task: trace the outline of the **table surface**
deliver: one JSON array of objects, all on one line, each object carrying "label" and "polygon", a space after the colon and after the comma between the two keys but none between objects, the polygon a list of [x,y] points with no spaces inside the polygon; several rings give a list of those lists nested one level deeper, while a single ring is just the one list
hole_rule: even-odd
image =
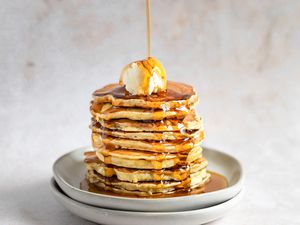
[{"label": "table surface", "polygon": [[[239,1],[200,1],[190,1],[185,4],[180,1],[174,1],[166,19],[166,5],[172,1],[154,2],[153,7],[153,54],[159,57],[167,69],[168,79],[190,83],[196,87],[200,97],[198,111],[204,118],[207,137],[204,145],[232,154],[242,162],[245,171],[244,198],[234,210],[213,224],[247,225],[254,224],[275,225],[300,224],[300,175],[300,119],[300,87],[300,60],[299,0],[282,3],[245,1],[242,5]],[[134,19],[144,15],[143,4],[136,0],[130,5],[116,1],[91,1],[88,5],[78,0],[70,2],[60,1],[6,1],[0,8],[1,31],[0,38],[0,144],[1,151],[0,210],[0,224],[20,225],[92,224],[71,214],[55,200],[49,189],[49,182],[52,175],[52,165],[56,158],[73,149],[90,143],[89,119],[89,103],[92,91],[108,83],[116,82],[123,66],[130,61],[141,58],[144,54],[144,21]]]}]

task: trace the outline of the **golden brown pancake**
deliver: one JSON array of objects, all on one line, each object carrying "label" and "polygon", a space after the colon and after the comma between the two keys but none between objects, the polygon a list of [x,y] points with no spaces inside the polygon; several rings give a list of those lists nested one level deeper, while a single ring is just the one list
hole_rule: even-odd
[{"label": "golden brown pancake", "polygon": [[190,110],[187,108],[183,106],[180,108],[169,110],[166,111],[161,109],[152,109],[136,108],[132,108],[120,107],[114,106],[109,103],[104,103],[98,104],[100,103],[91,102],[91,114],[98,120],[102,119],[106,120],[119,119],[142,120],[162,120],[167,118],[171,118],[182,119],[188,114]]},{"label": "golden brown pancake", "polygon": [[97,149],[96,154],[101,161],[108,164],[130,168],[149,169],[159,169],[166,168],[174,166],[179,163],[184,164],[188,164],[193,162],[202,158],[202,147],[194,147],[188,154],[184,154],[176,153],[178,154],[160,153],[155,153],[143,151],[135,150],[126,150],[122,149],[114,150],[110,150],[103,148]]},{"label": "golden brown pancake", "polygon": [[116,176],[118,180],[131,182],[148,181],[154,181],[173,180],[178,181],[186,179],[190,173],[195,173],[202,169],[205,169],[207,165],[207,161],[202,157],[202,161],[197,161],[193,162],[190,166],[176,166],[172,168],[168,169],[161,170],[149,169],[150,170],[143,169],[136,169],[121,167],[105,164],[103,162],[95,163],[96,162],[90,163],[86,163],[87,170],[94,170],[103,176],[107,177]]},{"label": "golden brown pancake", "polygon": [[173,153],[182,152],[186,152],[190,150],[195,147],[199,146],[204,138],[205,137],[200,135],[196,138],[193,138],[184,140],[166,141],[150,141],[130,139],[114,138],[110,136],[106,136],[102,137],[101,134],[92,132],[92,146],[96,149],[100,148],[104,145],[108,148],[116,148],[131,149],[147,151],[154,152],[164,152]]},{"label": "golden brown pancake", "polygon": [[113,130],[102,127],[99,122],[92,122],[91,128],[94,133],[98,133],[102,136],[110,136],[116,138],[130,139],[141,140],[151,140],[155,141],[174,140],[180,140],[188,138],[196,138],[200,136],[200,135],[204,136],[204,131],[202,130],[195,130],[187,131],[189,130],[174,131],[152,132],[145,132],[147,131],[141,132],[128,132],[117,130]]},{"label": "golden brown pancake", "polygon": [[192,162],[188,165],[185,163],[179,164],[169,169],[160,170],[150,169],[149,170],[143,169],[134,169],[126,167],[121,167],[113,165],[106,164],[101,161],[97,156],[95,152],[85,152],[85,161],[87,170],[94,170],[103,176],[108,177],[116,176],[119,180],[124,181],[132,182],[145,181],[151,181],[172,180],[176,180],[178,181],[186,179],[190,173],[195,173],[201,170],[206,168],[207,164],[207,160],[202,157],[199,159]]},{"label": "golden brown pancake", "polygon": [[124,86],[117,84],[110,84],[98,90],[93,93],[93,99],[95,102],[102,103],[108,102],[115,106],[130,107],[152,108],[161,109],[170,109],[179,108],[182,106],[188,106],[197,103],[198,99],[196,92],[192,86],[185,84],[176,82],[168,81],[167,86],[167,91],[157,94],[153,94],[149,96],[144,96],[132,95],[127,92]]},{"label": "golden brown pancake", "polygon": [[103,127],[114,130],[120,130],[128,132],[137,131],[137,132],[152,131],[160,132],[167,131],[175,131],[196,130],[203,130],[203,124],[202,119],[194,112],[196,111],[191,111],[185,118],[181,120],[175,119],[166,119],[158,121],[149,120],[147,121],[138,121],[126,119],[105,120],[98,118],[93,118],[94,120],[99,122],[101,125]]},{"label": "golden brown pancake", "polygon": [[207,180],[210,175],[204,169],[190,175],[190,177],[184,180],[180,181],[149,181],[137,182],[135,183],[131,182],[121,181],[114,177],[105,177],[98,173],[93,170],[88,170],[87,174],[87,178],[90,182],[100,186],[101,188],[107,187],[111,187],[126,191],[136,191],[148,193],[150,195],[154,193],[166,193],[175,191],[177,189],[186,189],[192,187],[196,187],[203,186]]}]

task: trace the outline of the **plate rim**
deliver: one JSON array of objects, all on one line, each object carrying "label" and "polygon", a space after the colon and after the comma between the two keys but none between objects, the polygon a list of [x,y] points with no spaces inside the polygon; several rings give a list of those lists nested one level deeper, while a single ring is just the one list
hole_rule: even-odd
[{"label": "plate rim", "polygon": [[[56,170],[56,165],[65,157],[76,151],[77,151],[85,149],[94,149],[90,146],[83,146],[72,150],[64,154],[55,160],[52,166],[53,175],[55,180],[58,179],[65,185],[69,188],[75,191],[83,193],[87,195],[97,196],[97,197],[113,199],[131,201],[132,201],[155,202],[164,200],[173,201],[184,199],[194,198],[195,196],[196,195],[178,196],[171,197],[157,198],[140,198],[121,196],[115,196],[96,193],[91,192],[79,189],[79,188],[73,186],[63,179]],[[215,153],[221,154],[233,159],[237,164],[239,168],[240,174],[239,180],[233,185],[229,187],[219,190],[211,192],[206,193],[202,193],[201,195],[210,196],[217,194],[215,193],[221,194],[240,185],[240,186],[242,190],[242,186],[244,178],[244,173],[243,168],[241,163],[238,159],[231,155],[222,151],[217,150],[209,147],[203,146],[202,145],[203,151],[207,150],[211,151]]]},{"label": "plate rim", "polygon": [[63,192],[57,189],[56,185],[59,187],[58,183],[55,181],[54,177],[51,177],[49,184],[51,190],[53,194],[60,197],[67,201],[80,207],[84,207],[95,210],[99,209],[107,212],[116,213],[121,213],[129,215],[155,216],[176,215],[184,215],[193,214],[200,213],[198,212],[204,213],[208,212],[212,210],[216,210],[216,208],[223,207],[230,204],[235,204],[232,206],[234,206],[242,199],[244,192],[243,188],[233,197],[232,198],[218,204],[211,206],[203,208],[189,210],[173,211],[168,212],[164,211],[160,212],[154,211],[156,212],[150,211],[136,211],[113,209],[100,207],[87,204],[78,201],[74,199],[73,199]]}]

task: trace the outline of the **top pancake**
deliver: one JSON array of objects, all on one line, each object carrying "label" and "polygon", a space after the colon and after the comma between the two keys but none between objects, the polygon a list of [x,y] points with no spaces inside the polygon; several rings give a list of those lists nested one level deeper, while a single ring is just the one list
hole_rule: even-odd
[{"label": "top pancake", "polygon": [[189,85],[181,83],[169,81],[168,80],[166,92],[154,93],[148,96],[132,95],[126,91],[125,87],[118,84],[111,84],[107,85],[100,89],[96,90],[93,94],[93,98],[95,102],[101,103],[105,103],[110,102],[113,106],[132,107],[150,108],[165,109],[163,110],[178,108],[182,106],[189,106],[195,104],[198,100],[197,94],[193,87]]}]

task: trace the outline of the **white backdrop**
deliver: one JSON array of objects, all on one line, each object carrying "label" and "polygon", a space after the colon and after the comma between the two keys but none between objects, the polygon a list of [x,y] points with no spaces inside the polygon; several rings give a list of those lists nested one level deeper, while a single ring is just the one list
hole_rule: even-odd
[{"label": "white backdrop", "polygon": [[[152,55],[160,59],[166,69],[169,79],[189,83],[195,86],[200,96],[199,113],[204,117],[207,134],[206,145],[231,153],[242,161],[246,174],[244,200],[238,207],[224,218],[213,224],[259,224],[272,225],[299,224],[300,218],[299,213],[300,183],[299,172],[300,123],[298,118],[300,114],[300,74],[300,2],[296,0],[281,1],[237,0],[212,0],[163,1],[153,0],[151,5],[152,25]],[[123,1],[85,0],[64,1],[54,0],[34,1],[2,0],[0,10],[0,160],[0,224],[74,224],[91,224],[72,215],[56,202],[48,188],[52,164],[57,157],[74,148],[89,144],[89,102],[92,91],[108,83],[117,81],[122,68],[126,63],[145,57],[146,51],[144,1],[140,0]]]}]

